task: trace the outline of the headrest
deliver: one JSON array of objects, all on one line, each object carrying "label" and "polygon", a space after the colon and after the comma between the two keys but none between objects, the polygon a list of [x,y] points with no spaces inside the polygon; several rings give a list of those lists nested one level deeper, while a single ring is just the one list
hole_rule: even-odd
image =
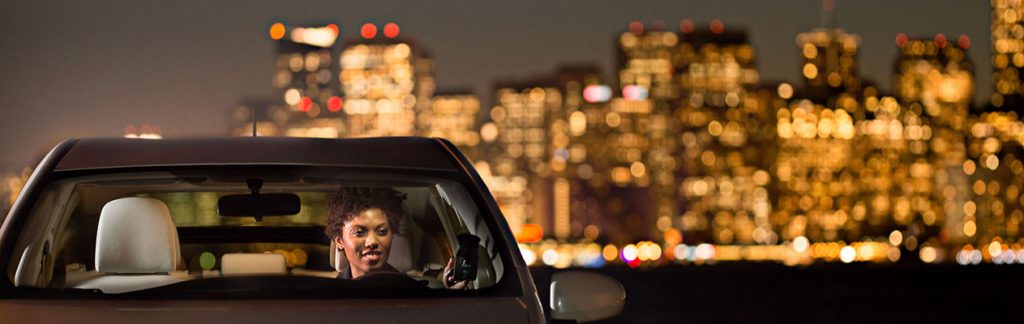
[{"label": "headrest", "polygon": [[168,273],[174,271],[180,258],[180,248],[176,229],[166,205],[157,199],[138,197],[127,197],[108,202],[101,211],[97,233],[95,255],[96,268],[98,272],[117,273]]},{"label": "headrest", "polygon": [[221,266],[221,273],[224,275],[239,275],[262,274],[287,274],[287,268],[285,256],[277,253],[230,253],[222,255]]}]

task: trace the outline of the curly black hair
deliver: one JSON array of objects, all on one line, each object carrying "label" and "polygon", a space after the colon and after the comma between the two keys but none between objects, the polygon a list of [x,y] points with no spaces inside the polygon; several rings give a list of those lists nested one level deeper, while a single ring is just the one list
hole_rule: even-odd
[{"label": "curly black hair", "polygon": [[332,239],[341,235],[344,224],[352,219],[365,209],[377,208],[384,212],[392,232],[398,234],[401,220],[404,216],[403,202],[406,198],[405,194],[390,188],[342,187],[328,196],[325,234]]}]

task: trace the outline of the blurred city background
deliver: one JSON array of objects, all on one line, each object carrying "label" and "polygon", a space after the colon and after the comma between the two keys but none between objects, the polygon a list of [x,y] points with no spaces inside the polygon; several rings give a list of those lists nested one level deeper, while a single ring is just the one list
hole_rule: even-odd
[{"label": "blurred city background", "polygon": [[[845,26],[839,15],[846,5],[859,14],[851,25],[871,25],[872,16],[856,5],[825,0],[779,4],[809,14],[771,19],[804,21],[809,28],[790,34],[744,27],[746,22],[674,13],[657,20],[615,21],[617,33],[595,35],[604,43],[584,44],[553,29],[535,38],[555,41],[546,51],[568,51],[576,47],[604,49],[612,64],[581,59],[557,63],[545,72],[515,73],[480,84],[439,87],[439,75],[475,73],[457,65],[439,66],[434,49],[473,39],[454,33],[447,42],[430,43],[417,36],[432,26],[391,21],[386,11],[353,21],[265,19],[237,38],[270,44],[265,52],[197,48],[194,56],[178,57],[203,66],[202,56],[230,55],[244,69],[268,71],[259,81],[270,85],[264,93],[241,93],[232,104],[204,112],[225,124],[193,134],[166,130],[161,113],[125,122],[117,114],[161,104],[135,100],[115,110],[63,101],[61,88],[38,90],[39,82],[0,77],[8,94],[27,89],[66,110],[88,109],[97,120],[120,125],[108,130],[68,127],[35,136],[49,139],[45,143],[5,137],[5,156],[0,205],[6,212],[42,154],[61,137],[118,136],[157,140],[165,136],[212,135],[249,136],[278,136],[322,137],[423,136],[447,138],[461,148],[484,178],[518,239],[528,263],[559,268],[622,265],[637,269],[672,264],[721,264],[763,262],[793,266],[820,263],[939,263],[963,265],[1024,263],[1024,122],[1018,114],[1024,106],[1024,8],[1018,0],[963,3],[956,1],[942,10],[973,14],[971,33],[903,31],[875,26],[871,43]],[[32,40],[33,47],[59,51],[71,61],[85,45],[74,36],[92,31],[63,30],[71,36]],[[120,49],[145,54],[163,47],[200,45],[220,40],[193,33],[149,47],[135,45]],[[189,95],[187,81],[213,76],[171,74],[182,86],[150,90],[155,101]],[[134,61],[119,70],[92,70],[87,73],[131,76],[162,71]],[[36,107],[4,105],[5,128],[33,127],[8,116]],[[778,39],[767,52],[796,54],[766,62],[756,37]],[[3,32],[10,41],[20,33],[13,11],[6,10]],[[132,18],[134,24],[191,24],[190,20]],[[61,74],[62,62],[54,62],[41,74],[74,80],[83,77]],[[137,42],[146,38],[129,30],[104,31]],[[9,51],[4,67],[15,70],[21,52]],[[736,2],[755,12],[771,3]],[[928,20],[940,27],[949,18],[936,16],[908,20]],[[11,9],[46,12],[46,8],[13,5]],[[232,85],[220,78],[212,87],[232,90]],[[504,72],[501,55],[487,63]],[[516,52],[526,61],[546,54]],[[885,72],[865,77],[862,66]],[[58,118],[59,110],[50,110],[40,118]],[[902,8],[884,15],[912,15]],[[95,95],[117,95],[117,89],[107,89]],[[779,66],[794,66],[794,71],[778,73]],[[766,78],[763,69],[773,69],[773,78]],[[933,6],[919,2],[903,8]],[[212,14],[197,19],[216,22]],[[81,14],[103,16],[94,9]]]}]

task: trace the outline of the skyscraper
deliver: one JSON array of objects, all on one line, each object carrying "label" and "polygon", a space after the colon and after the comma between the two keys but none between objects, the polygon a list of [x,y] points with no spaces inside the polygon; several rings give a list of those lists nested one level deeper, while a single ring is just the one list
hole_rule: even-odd
[{"label": "skyscraper", "polygon": [[[1020,112],[1019,108],[1024,104],[1024,76],[1020,73],[1024,65],[1024,8],[1020,1],[1008,0],[991,0],[992,10],[992,20],[991,25],[993,77],[995,90],[990,100],[993,108],[1014,110]],[[970,39],[962,35],[958,40],[962,48],[970,45]]]},{"label": "skyscraper", "polygon": [[317,27],[287,27],[280,23],[275,23],[270,30],[270,37],[277,42],[277,52],[275,60],[275,72],[272,83],[280,102],[265,108],[271,110],[266,113],[275,124],[281,128],[277,134],[291,136],[337,137],[334,125],[340,122],[339,104],[341,100],[337,88],[337,81],[332,72],[334,68],[333,48],[339,35],[339,27],[334,24]]},{"label": "skyscraper", "polygon": [[[967,56],[965,44],[951,42],[942,34],[927,38],[908,38],[901,34],[897,40],[900,50],[900,55],[895,65],[893,88],[896,102],[878,107],[893,110],[903,110],[920,120],[920,126],[927,130],[920,135],[927,143],[924,159],[935,176],[930,199],[936,206],[928,209],[937,214],[936,226],[943,226],[953,239],[965,237],[964,225],[974,222],[974,216],[965,206],[969,201],[968,179],[962,168],[967,155],[968,114],[970,109],[974,86],[973,77],[973,65]],[[904,127],[900,124],[891,123],[889,128]],[[916,123],[905,125],[907,130]]]},{"label": "skyscraper", "polygon": [[666,166],[679,165],[672,171],[679,180],[659,177],[658,182],[671,183],[671,195],[676,202],[682,197],[682,216],[677,218],[660,214],[657,223],[659,230],[666,231],[673,223],[681,229],[688,240],[746,244],[773,243],[777,240],[769,221],[771,210],[767,186],[771,177],[769,173],[774,148],[770,144],[774,138],[771,101],[773,91],[759,89],[759,74],[756,68],[754,50],[743,31],[726,29],[723,23],[714,20],[707,29],[685,25],[675,61],[678,81],[682,95],[670,123],[672,138],[679,142],[672,159],[657,161]]},{"label": "skyscraper", "polygon": [[479,99],[474,95],[464,92],[446,94],[437,94],[433,96],[428,110],[420,113],[417,121],[419,128],[424,130],[422,136],[446,138],[454,144],[472,161],[476,161],[480,159],[478,148],[480,144],[480,119],[481,105]]},{"label": "skyscraper", "polygon": [[678,98],[679,90],[673,77],[675,73],[673,66],[673,60],[679,40],[677,33],[660,29],[646,30],[642,23],[633,21],[629,26],[629,30],[620,34],[617,41],[618,55],[618,73],[619,89],[623,97],[633,100],[645,99],[649,97],[655,99],[666,100]]},{"label": "skyscraper", "polygon": [[832,29],[818,28],[806,33],[799,34],[796,39],[796,45],[800,52],[802,79],[805,86],[802,96],[823,103],[830,98],[834,99],[842,92],[857,93],[861,88],[861,81],[857,73],[857,54],[860,42],[860,36],[848,34],[840,29]]},{"label": "skyscraper", "polygon": [[660,237],[665,228],[658,229],[657,219],[671,219],[678,211],[673,172],[676,168],[674,153],[678,150],[678,140],[672,137],[671,120],[682,91],[678,77],[680,54],[680,37],[677,32],[666,30],[658,22],[648,29],[641,22],[631,22],[628,30],[621,33],[616,40],[619,55],[618,72],[620,98],[611,99],[605,117],[605,124],[608,130],[607,140],[611,165],[602,171],[608,172],[611,193],[606,208],[612,219],[625,220],[620,226],[639,238]]},{"label": "skyscraper", "polygon": [[379,36],[376,25],[367,23],[362,26],[360,32],[361,39],[347,44],[340,56],[341,67],[339,75],[344,101],[342,105],[346,117],[346,136],[353,137],[382,136],[396,136],[422,134],[426,131],[416,127],[417,114],[429,113],[431,97],[435,91],[434,70],[434,61],[428,57],[424,51],[413,43],[399,38],[398,25],[391,23],[384,25]]},{"label": "skyscraper", "polygon": [[518,231],[525,224],[539,224],[543,226],[550,223],[550,200],[551,191],[550,176],[552,172],[549,147],[550,138],[549,129],[553,116],[562,110],[562,92],[549,81],[499,85],[496,90],[497,103],[489,112],[493,127],[493,147],[488,156],[491,179],[489,186],[497,199],[513,231]]},{"label": "skyscraper", "polygon": [[856,122],[862,118],[861,98],[865,95],[876,95],[874,88],[868,87],[862,92],[862,82],[856,70],[856,59],[860,38],[831,26],[834,3],[825,1],[822,10],[824,26],[796,36],[796,46],[800,57],[803,86],[798,90],[787,84],[781,84],[775,89],[782,101],[775,103],[775,129],[777,153],[773,162],[774,208],[772,222],[784,241],[802,237],[815,241],[849,240],[858,235],[859,227],[865,218],[865,208],[858,200],[860,187],[856,179],[859,170]]}]

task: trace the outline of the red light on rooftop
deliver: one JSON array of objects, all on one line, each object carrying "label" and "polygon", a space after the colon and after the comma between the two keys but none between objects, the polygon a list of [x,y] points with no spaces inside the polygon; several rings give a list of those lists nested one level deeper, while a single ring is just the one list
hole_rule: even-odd
[{"label": "red light on rooftop", "polygon": [[338,25],[332,23],[327,25],[327,28],[331,29],[334,32],[335,36],[336,36],[340,34],[340,29]]},{"label": "red light on rooftop", "polygon": [[679,25],[680,30],[684,33],[689,33],[693,32],[694,28],[694,24],[692,20],[689,19],[685,19],[680,22],[680,27]]},{"label": "red light on rooftop", "polygon": [[713,20],[710,24],[710,29],[712,33],[716,34],[720,34],[724,32],[724,23],[719,20],[715,19],[717,20]]},{"label": "red light on rooftop", "polygon": [[947,43],[947,39],[945,35],[943,34],[938,34],[934,37],[934,41],[939,48],[943,48],[945,47]]},{"label": "red light on rooftop", "polygon": [[384,26],[383,31],[384,35],[388,38],[395,38],[399,35],[400,31],[400,26],[395,23],[389,23]]},{"label": "red light on rooftop", "polygon": [[328,99],[327,104],[328,110],[335,112],[341,110],[343,101],[342,100],[342,99],[336,96],[333,96]]},{"label": "red light on rooftop", "polygon": [[271,27],[269,31],[270,37],[274,40],[278,40],[282,39],[285,35],[286,29],[285,31],[285,26],[281,23],[274,23]]},{"label": "red light on rooftop", "polygon": [[958,44],[961,48],[966,49],[967,49],[971,46],[971,42],[969,37],[966,35],[960,35],[958,39]]},{"label": "red light on rooftop", "polygon": [[836,5],[836,1],[834,0],[825,0],[823,1],[822,2],[822,10],[825,11],[832,11],[835,9]]},{"label": "red light on rooftop", "polygon": [[361,27],[360,32],[361,36],[366,39],[371,39],[375,37],[377,33],[377,27],[374,25],[370,23],[366,23]]},{"label": "red light on rooftop", "polygon": [[899,47],[904,47],[908,40],[908,38],[906,34],[902,33],[898,33],[896,37],[896,42]]},{"label": "red light on rooftop", "polygon": [[305,112],[312,108],[313,103],[311,98],[307,97],[303,96],[305,97],[302,97],[298,105],[298,109],[303,112]]},{"label": "red light on rooftop", "polygon": [[517,242],[522,243],[533,243],[539,241],[543,238],[543,229],[540,225],[534,224],[523,224],[519,232],[515,235]]},{"label": "red light on rooftop", "polygon": [[638,21],[634,21],[629,24],[629,31],[634,34],[640,34],[644,32],[644,28],[643,24]]}]

